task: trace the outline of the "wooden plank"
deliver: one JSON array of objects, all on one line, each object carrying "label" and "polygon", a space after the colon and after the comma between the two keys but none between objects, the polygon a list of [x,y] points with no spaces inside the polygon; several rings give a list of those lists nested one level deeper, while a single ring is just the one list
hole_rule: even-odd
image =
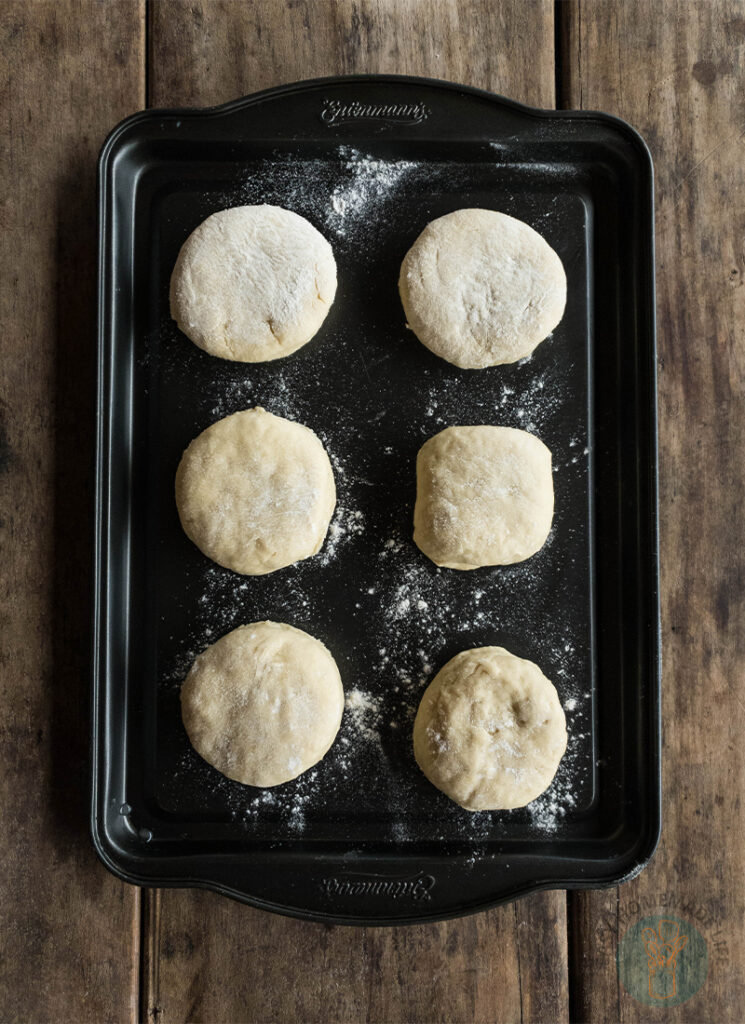
[{"label": "wooden plank", "polygon": [[5,826],[0,834],[0,896],[4,925],[0,932],[0,1020],[130,1021],[136,1017],[139,931],[139,891],[115,880],[95,858],[88,830],[88,687],[89,683],[91,523],[96,239],[95,169],[98,150],[110,127],[144,102],[144,3],[112,4],[5,1],[0,6],[0,60],[3,100],[0,127],[1,205],[0,280],[2,439],[0,443],[0,520],[2,635],[0,683],[0,802]]},{"label": "wooden plank", "polygon": [[287,82],[329,75],[361,73],[389,73],[421,75],[477,85],[539,107],[554,107],[554,39],[552,0],[463,0],[205,0],[161,0],[152,6],[149,103],[154,106],[210,105]]},{"label": "wooden plank", "polygon": [[567,1019],[564,894],[534,895],[512,906],[451,922],[423,926],[371,929],[326,926],[286,919],[233,904],[210,893],[165,890],[160,894],[159,945],[160,989],[150,1007],[150,1016],[159,1021],[184,1020],[285,1022],[413,1021],[484,1022],[516,1020],[556,1022]]},{"label": "wooden plank", "polygon": [[[615,4],[582,1],[566,9],[565,105],[607,110],[628,119],[647,137],[656,163],[660,401],[664,760],[664,815],[662,843],[652,864],[638,879],[616,891],[572,896],[574,1017],[580,1020],[740,1021],[745,1003],[745,888],[745,823],[741,801],[745,778],[743,681],[745,677],[745,474],[742,467],[745,448],[745,250],[745,124],[743,120],[743,82],[745,78],[745,4],[729,0],[657,4],[633,0]],[[676,1009],[664,1003],[641,1007],[619,984],[614,960],[620,938],[636,920],[657,912],[695,923],[708,944],[709,974],[699,993]]]},{"label": "wooden plank", "polygon": [[[410,928],[374,929],[334,928],[284,919],[241,907],[208,893],[164,891],[160,915],[153,903],[147,963],[158,963],[158,983],[151,967],[147,1012],[156,1020],[265,1021],[493,1021],[498,1020],[565,1021],[568,1013],[565,898],[563,893],[538,894],[513,906],[454,922]],[[153,5],[149,74],[151,103],[158,106],[215,104],[272,85],[317,76],[359,72],[395,72],[446,78],[479,85],[539,106],[554,105],[553,3],[479,0],[309,0],[297,2],[188,2]]]}]

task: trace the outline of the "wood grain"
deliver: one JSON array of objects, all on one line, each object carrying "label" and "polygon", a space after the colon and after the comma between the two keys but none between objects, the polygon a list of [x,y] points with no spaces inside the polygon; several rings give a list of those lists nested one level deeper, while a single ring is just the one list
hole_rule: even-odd
[{"label": "wood grain", "polygon": [[[236,905],[209,893],[164,890],[158,903],[149,896],[148,991],[145,1012],[157,1021],[369,1021],[392,1022],[563,1021],[568,1019],[565,894],[538,894],[518,904],[456,922],[408,928],[368,929],[338,928],[288,920]],[[153,6],[149,58],[149,100],[158,106],[214,104],[279,83],[325,75],[361,72],[396,72],[446,78],[486,87],[539,106],[554,106],[553,3],[547,2],[468,0],[308,0],[243,3],[159,2]]]},{"label": "wood grain", "polygon": [[[429,1022],[558,1021],[566,1018],[563,899],[533,896],[515,906],[449,923],[384,929],[354,929],[294,921],[233,904],[210,893],[165,890],[161,893],[160,996],[151,1008],[151,1017],[160,1021],[198,1021],[325,1022],[378,1021]],[[541,963],[540,984],[530,976]],[[540,949],[535,949],[536,935],[540,935]]]},{"label": "wood grain", "polygon": [[0,547],[2,551],[0,687],[0,796],[4,825],[0,837],[0,898],[4,924],[0,932],[0,1020],[131,1020],[137,1003],[138,891],[115,880],[95,858],[88,830],[88,702],[90,625],[89,604],[95,320],[95,165],[97,152],[109,128],[144,101],[144,7],[138,3],[104,6],[97,3],[5,2],[0,5],[0,59],[3,115],[0,125],[0,225],[0,315],[3,357],[0,361]]},{"label": "wood grain", "polygon": [[[745,888],[745,847],[742,796],[744,787],[745,675],[745,475],[742,468],[745,449],[745,118],[745,4],[726,0],[658,4],[631,0],[618,4],[581,1],[566,8],[565,105],[609,110],[631,121],[647,137],[657,167],[657,217],[663,653],[664,799],[663,839],[655,860],[638,879],[614,892],[577,895],[571,898],[577,988],[573,1015],[580,1020],[740,1021],[745,1003]],[[640,917],[662,910],[696,923],[709,945],[710,973],[699,994],[677,1008],[640,1007],[618,984],[614,958],[620,935]]]},{"label": "wood grain", "polygon": [[361,73],[397,73],[449,79],[486,88],[539,107],[554,107],[554,29],[552,0],[333,0],[160,0],[152,6],[149,64],[149,105],[210,105],[283,83],[329,75]]}]

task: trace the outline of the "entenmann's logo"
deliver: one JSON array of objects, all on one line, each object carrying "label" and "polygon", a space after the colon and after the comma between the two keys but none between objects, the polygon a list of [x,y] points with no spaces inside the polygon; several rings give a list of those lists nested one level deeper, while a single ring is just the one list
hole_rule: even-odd
[{"label": "entenmann's logo", "polygon": [[344,102],[334,99],[326,99],[319,118],[327,125],[335,125],[364,120],[381,121],[393,124],[420,124],[432,113],[424,103],[391,103],[385,104],[365,103],[357,101]]},{"label": "entenmann's logo", "polygon": [[430,875],[419,874],[415,876],[399,879],[382,876],[369,875],[365,876],[352,876],[324,878],[321,883],[322,889],[327,896],[338,897],[351,897],[360,896],[383,897],[393,899],[408,898],[418,902],[431,899],[430,893],[435,884],[435,878]]}]

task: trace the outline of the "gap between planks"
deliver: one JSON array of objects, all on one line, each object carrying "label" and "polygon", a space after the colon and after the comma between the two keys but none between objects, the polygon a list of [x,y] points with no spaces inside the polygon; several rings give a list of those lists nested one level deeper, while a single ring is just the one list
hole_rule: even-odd
[{"label": "gap between planks", "polygon": [[159,978],[160,956],[161,894],[159,889],[143,889],[139,890],[141,895],[140,908],[139,976],[139,991],[137,1003],[139,1010],[139,1020],[145,1024],[158,1021],[160,1016],[159,997],[160,985]]}]

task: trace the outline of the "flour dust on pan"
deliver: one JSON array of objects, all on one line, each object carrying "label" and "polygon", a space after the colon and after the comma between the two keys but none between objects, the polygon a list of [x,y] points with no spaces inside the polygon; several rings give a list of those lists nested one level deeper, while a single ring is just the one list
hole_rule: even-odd
[{"label": "flour dust on pan", "polygon": [[[559,202],[550,191],[522,192],[497,162],[438,164],[390,160],[341,146],[331,157],[308,161],[285,155],[257,163],[230,188],[200,196],[191,219],[230,205],[265,202],[284,206],[310,219],[333,244],[340,274],[337,298],[318,337],[294,355],[270,364],[232,365],[197,352],[165,319],[159,364],[162,432],[174,420],[183,424],[171,443],[173,453],[194,433],[220,418],[254,405],[305,424],[319,435],[334,467],[338,504],[321,553],[264,578],[242,578],[192,552],[175,528],[163,534],[160,557],[189,563],[178,611],[191,623],[186,636],[174,626],[177,616],[163,601],[158,727],[164,738],[158,769],[159,797],[169,809],[197,814],[206,809],[244,826],[247,835],[266,838],[331,836],[404,842],[426,839],[485,842],[506,833],[549,838],[591,801],[594,785],[590,617],[587,587],[589,556],[586,338],[558,327],[527,361],[477,372],[460,371],[429,353],[406,328],[395,285],[401,258],[427,220],[463,205],[487,205],[526,220],[543,233],[565,262],[570,277],[569,312],[578,301],[570,282],[583,271],[583,252],[567,246],[585,215],[578,204]],[[195,655],[235,625],[265,619],[287,622],[323,640],[337,660],[348,700],[337,740],[321,763],[295,781],[263,792],[232,783],[201,762],[178,727],[178,688]],[[528,807],[508,812],[465,812],[428,784],[414,763],[410,733],[421,694],[438,669],[459,650],[494,643],[537,663],[559,692],[567,717],[569,746],[550,789]],[[423,441],[449,424],[509,425],[536,433],[552,450],[556,506],[552,532],[542,550],[522,564],[467,572],[438,569],[411,541],[416,454]]]}]

